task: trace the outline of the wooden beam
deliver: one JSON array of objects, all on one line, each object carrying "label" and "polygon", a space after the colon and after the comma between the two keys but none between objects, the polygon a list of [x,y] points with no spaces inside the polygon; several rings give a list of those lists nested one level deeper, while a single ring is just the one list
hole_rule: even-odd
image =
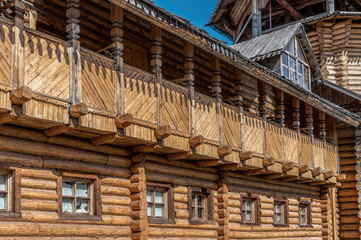
[{"label": "wooden beam", "polygon": [[5,124],[12,121],[17,119],[18,118],[18,114],[17,116],[14,112],[6,112],[4,113],[0,113],[0,125],[3,124]]},{"label": "wooden beam", "polygon": [[166,155],[168,161],[173,161],[186,159],[193,154],[191,153],[193,152],[185,152],[181,153],[177,153],[171,154]]},{"label": "wooden beam", "polygon": [[266,157],[268,158],[263,159],[263,166],[267,167],[268,166],[274,165],[275,163],[275,159],[271,157]]},{"label": "wooden beam", "polygon": [[292,162],[285,162],[282,164],[282,168],[284,172],[287,172],[291,170],[295,167],[295,164]]},{"label": "wooden beam", "polygon": [[115,123],[118,128],[123,129],[129,127],[132,123],[133,125],[134,119],[133,117],[132,114],[128,113],[126,114],[118,115],[115,119]]},{"label": "wooden beam", "polygon": [[264,176],[265,179],[270,179],[268,180],[274,179],[278,179],[283,177],[284,175],[285,174],[278,173],[276,174],[272,174]]},{"label": "wooden beam", "polygon": [[162,147],[157,144],[156,144],[152,146],[150,145],[141,145],[135,146],[132,148],[132,152],[137,153],[151,153],[155,151],[157,149]]},{"label": "wooden beam", "polygon": [[202,161],[197,161],[196,164],[201,167],[209,167],[221,165],[223,162],[220,160],[200,160]]},{"label": "wooden beam", "polygon": [[289,4],[287,0],[277,0],[277,2],[281,4],[287,11],[289,11],[292,16],[297,20],[303,19],[304,17],[295,9]]},{"label": "wooden beam", "polygon": [[91,141],[92,144],[97,146],[99,145],[103,145],[105,144],[114,142],[116,138],[116,133],[112,133],[107,135],[103,135],[96,137],[92,138]]},{"label": "wooden beam", "polygon": [[262,175],[263,174],[266,172],[264,169],[258,169],[256,170],[252,170],[244,172],[245,175],[250,176]]},{"label": "wooden beam", "polygon": [[162,140],[170,136],[172,133],[170,126],[166,125],[167,126],[159,126],[155,131],[155,135],[158,140]]},{"label": "wooden beam", "polygon": [[48,136],[46,137],[51,137],[65,133],[69,131],[70,129],[70,127],[65,125],[61,125],[63,126],[58,126],[52,127],[43,131],[44,135]]},{"label": "wooden beam", "polygon": [[72,105],[70,108],[70,112],[69,112],[71,117],[75,118],[79,118],[88,114],[88,106],[84,103],[77,103],[79,104]]},{"label": "wooden beam", "polygon": [[238,164],[226,164],[222,165],[218,167],[219,171],[233,171],[238,170],[241,166]]},{"label": "wooden beam", "polygon": [[224,146],[220,146],[218,149],[218,153],[220,157],[223,157],[228,155],[232,153],[232,149],[231,146],[227,145],[222,145]]},{"label": "wooden beam", "polygon": [[29,87],[23,86],[12,91],[10,95],[11,102],[16,105],[20,105],[27,102],[31,100],[33,96],[33,92]]},{"label": "wooden beam", "polygon": [[199,135],[197,136],[192,137],[189,139],[189,143],[192,148],[198,147],[199,146],[203,144],[205,139],[204,138],[203,136]]}]

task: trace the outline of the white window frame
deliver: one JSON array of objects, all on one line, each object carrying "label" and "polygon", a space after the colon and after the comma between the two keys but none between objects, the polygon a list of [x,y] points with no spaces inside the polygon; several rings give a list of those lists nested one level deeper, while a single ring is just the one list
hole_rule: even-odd
[{"label": "white window frame", "polygon": [[[281,53],[280,58],[281,75],[292,81],[305,88],[310,89],[311,85],[311,75],[310,68],[309,64],[301,59],[298,55],[298,50],[301,50],[302,53],[304,58],[306,58],[306,56],[302,47],[301,46],[297,37],[294,37],[287,45],[287,46],[293,42],[293,53],[287,51],[286,49]],[[298,82],[298,63],[300,63],[302,67],[302,76],[303,78],[301,83]],[[294,61],[294,67],[291,69],[294,69],[294,77],[292,80],[290,76],[291,70],[290,65],[290,61],[291,57]],[[307,71],[307,77],[308,79],[307,86],[304,85],[305,81],[304,82],[305,71]],[[287,55],[287,66],[283,64],[283,55]],[[288,78],[285,74],[283,67],[284,68],[285,66],[288,70]]]},{"label": "white window frame", "polygon": [[[61,206],[62,208],[62,213],[65,214],[73,214],[88,215],[92,215],[95,213],[93,212],[94,206],[93,198],[94,194],[93,191],[94,187],[93,182],[89,180],[79,179],[64,178],[63,180],[62,178],[62,183],[64,182],[68,182],[72,183],[72,196],[63,195],[63,192],[62,195],[62,203],[64,199],[64,198],[69,199],[73,199],[73,201],[72,212],[64,212],[63,206]],[[76,194],[76,187],[77,183],[83,183],[88,185],[88,197],[77,197]],[[76,209],[77,199],[86,199],[88,202],[88,211],[85,213],[76,212]],[[62,193],[63,191],[63,185],[62,187]]]}]

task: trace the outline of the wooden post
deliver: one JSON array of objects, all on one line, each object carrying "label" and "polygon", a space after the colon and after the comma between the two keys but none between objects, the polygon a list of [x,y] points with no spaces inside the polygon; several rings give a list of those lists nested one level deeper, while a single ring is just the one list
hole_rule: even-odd
[{"label": "wooden post", "polygon": [[68,24],[66,29],[68,34],[67,37],[68,41],[71,45],[69,52],[70,63],[71,89],[71,101],[72,105],[75,105],[81,103],[82,98],[81,94],[82,90],[81,79],[81,61],[79,36],[80,30],[80,26],[78,25],[79,21],[78,19],[80,15],[79,6],[79,0],[67,0],[67,6],[66,15]]},{"label": "wooden post", "polygon": [[300,100],[294,97],[293,97],[292,101],[293,109],[293,130],[297,131],[298,133],[300,130]]},{"label": "wooden post", "polygon": [[111,33],[114,49],[113,53],[115,64],[115,69],[117,72],[117,78],[115,90],[115,107],[116,113],[120,115],[124,114],[124,70],[123,47],[123,42],[122,44],[123,38],[123,9],[116,5],[111,2],[111,16],[112,28]]},{"label": "wooden post", "polygon": [[148,239],[148,229],[147,210],[146,187],[146,183],[145,162],[144,158],[140,157],[136,156],[132,157],[133,165],[131,166],[131,170],[132,174],[130,178],[131,206],[132,210],[131,215],[132,220],[131,224],[132,234],[132,239],[137,240],[144,240]]},{"label": "wooden post", "polygon": [[223,144],[222,127],[222,104],[221,85],[221,77],[220,70],[221,72],[220,61],[217,57],[212,57],[212,69],[213,73],[212,78],[212,93],[214,98],[216,98],[217,104],[217,114],[218,118],[219,134],[219,140],[221,145]]},{"label": "wooden post", "polygon": [[241,150],[243,151],[244,145],[244,131],[243,112],[243,108],[242,83],[242,73],[239,69],[235,69],[234,76],[234,78],[233,78],[236,82],[235,90],[236,92],[235,103],[238,109],[239,120],[240,124],[240,140],[241,138],[240,145],[239,145]]},{"label": "wooden post", "polygon": [[321,111],[319,111],[319,124],[320,134],[319,132],[320,138],[322,141],[326,141],[326,126],[325,113]]},{"label": "wooden post", "polygon": [[24,73],[25,69],[24,62],[24,9],[25,7],[23,1],[19,0],[14,0],[11,8],[12,12],[12,16],[14,21],[14,24],[12,30],[12,50],[11,73],[11,82],[14,89],[24,86]]},{"label": "wooden post", "polygon": [[184,54],[185,58],[184,69],[185,67],[185,79],[188,79],[189,88],[190,108],[190,120],[189,118],[190,132],[191,136],[194,136],[195,132],[195,98],[194,79],[195,81],[194,72],[194,45],[188,42],[185,42]]},{"label": "wooden post", "polygon": [[162,125],[162,79],[163,81],[162,72],[162,29],[157,26],[153,24],[151,24],[151,35],[152,45],[150,50],[151,54],[151,70],[154,75],[155,73],[156,80],[156,84],[155,90],[157,111],[156,114],[157,123],[158,125]]}]

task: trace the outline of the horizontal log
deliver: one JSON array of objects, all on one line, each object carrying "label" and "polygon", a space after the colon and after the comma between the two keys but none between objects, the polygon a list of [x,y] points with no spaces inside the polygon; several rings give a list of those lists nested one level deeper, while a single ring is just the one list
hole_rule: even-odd
[{"label": "horizontal log", "polygon": [[21,181],[21,186],[26,188],[45,189],[52,190],[56,190],[57,188],[57,184],[55,180],[34,179],[32,178],[22,178]]},{"label": "horizontal log", "polygon": [[22,210],[41,211],[51,211],[55,212],[59,209],[58,208],[59,205],[57,201],[41,200],[42,201],[37,200],[23,199],[22,198],[21,205]]},{"label": "horizontal log", "polygon": [[130,176],[130,170],[122,168],[115,168],[111,166],[102,165],[98,164],[81,162],[68,161],[57,159],[44,158],[44,166],[45,168],[60,169],[76,171],[85,171],[91,173],[121,177],[125,177],[125,178]]},{"label": "horizontal log", "polygon": [[43,158],[38,156],[24,154],[11,152],[3,151],[0,150],[0,162],[4,164],[10,164],[21,165],[29,167],[43,167]]},{"label": "horizontal log", "polygon": [[36,199],[53,200],[57,200],[58,196],[57,192],[54,190],[36,189],[32,188],[28,188],[22,187],[21,190],[21,197],[24,199]]},{"label": "horizontal log", "polygon": [[114,215],[129,216],[132,210],[129,206],[115,205],[102,204],[102,214]]},{"label": "horizontal log", "polygon": [[171,237],[194,238],[200,238],[213,239],[217,238],[217,231],[213,231],[197,229],[191,229],[173,228],[169,228],[151,227],[148,232],[150,237],[153,236]]},{"label": "horizontal log", "polygon": [[5,113],[0,113],[0,125],[3,124],[5,124],[12,121],[17,119],[18,117],[18,115],[13,112],[3,112]]},{"label": "horizontal log", "polygon": [[116,178],[103,176],[101,180],[101,184],[104,186],[110,186],[119,187],[128,188],[130,184],[130,180],[129,179],[121,178]]},{"label": "horizontal log", "polygon": [[150,172],[168,174],[171,176],[177,176],[193,178],[206,180],[213,181],[217,181],[219,177],[218,176],[217,174],[205,172],[206,171],[202,171],[187,169],[181,167],[171,166],[163,164],[151,162],[149,162],[149,161],[145,163],[146,173]]},{"label": "horizontal log", "polygon": [[116,139],[116,133],[112,133],[112,134],[97,136],[99,137],[95,137],[91,139],[91,143],[96,146],[97,146],[110,143],[114,142]]},{"label": "horizontal log", "polygon": [[70,127],[65,125],[61,125],[63,126],[57,126],[47,129],[43,131],[44,135],[48,137],[52,137],[58,135],[68,132],[70,129]]},{"label": "horizontal log", "polygon": [[130,196],[130,192],[129,188],[115,187],[103,186],[102,184],[101,189],[101,194],[103,195],[107,195],[124,196]]},{"label": "horizontal log", "polygon": [[32,169],[26,168],[22,168],[21,171],[21,176],[24,177],[41,179],[54,180],[58,179],[57,178],[57,173],[54,171],[56,170],[44,170],[36,169],[30,168]]},{"label": "horizontal log", "polygon": [[173,176],[156,173],[149,172],[148,174],[147,172],[147,180],[150,181],[167,182],[180,185],[187,186],[196,186],[215,189],[217,188],[217,184],[215,182],[197,179],[192,179],[187,177]]},{"label": "horizontal log", "polygon": [[88,141],[83,140],[75,138],[62,136],[56,136],[49,138],[45,136],[42,132],[6,125],[8,126],[4,126],[0,125],[0,135],[11,137],[15,137],[17,139],[24,139],[37,142],[53,144],[57,146],[63,146],[75,148],[88,151],[97,152],[119,156],[131,156],[131,151],[122,148],[110,146],[95,146]]}]

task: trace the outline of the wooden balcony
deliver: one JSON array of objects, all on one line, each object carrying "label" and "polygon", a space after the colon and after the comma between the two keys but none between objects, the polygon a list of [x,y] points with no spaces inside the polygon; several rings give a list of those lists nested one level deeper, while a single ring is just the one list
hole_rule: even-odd
[{"label": "wooden balcony", "polygon": [[[323,184],[336,182],[334,173],[338,173],[338,155],[336,147],[326,143],[240,111],[240,109],[196,92],[193,104],[190,98],[189,89],[164,79],[158,82],[155,75],[125,64],[124,73],[115,71],[114,60],[86,49],[81,49],[81,91],[82,101],[88,108],[88,113],[77,120],[75,125],[70,119],[69,108],[73,105],[71,96],[76,87],[71,84],[72,69],[69,43],[38,31],[25,29],[25,37],[23,66],[24,76],[23,85],[30,88],[33,92],[31,100],[22,104],[22,112],[9,123],[44,130],[62,126],[67,128],[66,134],[91,140],[105,138],[103,142],[92,142],[96,144],[106,143],[126,147],[132,147],[134,152],[142,152],[166,155],[169,160],[192,160],[203,166],[219,166],[225,170],[242,170],[249,174],[263,174],[269,178],[279,178]],[[0,25],[0,112],[5,114],[14,111],[10,96],[13,90],[12,76],[16,73],[12,64],[12,55],[11,22],[1,20]],[[115,122],[118,113],[115,105],[122,103],[123,114],[130,114],[131,120],[126,127],[118,129]],[[165,126],[170,129],[170,135],[163,138],[157,138],[155,133],[159,128]],[[198,137],[198,143],[194,145],[189,143]]]}]

